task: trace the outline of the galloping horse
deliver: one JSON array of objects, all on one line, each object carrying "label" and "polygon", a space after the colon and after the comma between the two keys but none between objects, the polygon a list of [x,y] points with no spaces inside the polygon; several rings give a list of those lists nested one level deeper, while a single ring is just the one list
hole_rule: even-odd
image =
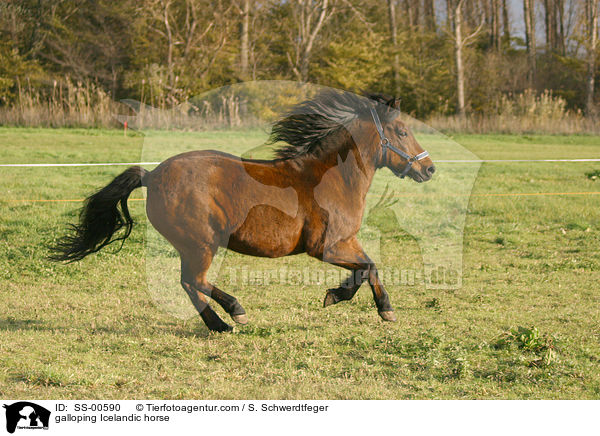
[{"label": "galloping horse", "polygon": [[138,166],[129,168],[101,190],[87,198],[77,225],[53,247],[52,259],[59,261],[77,261],[115,241],[125,241],[134,225],[126,203],[132,190],[143,186],[147,188],[147,214],[150,222],[177,250],[181,258],[181,284],[208,328],[215,331],[232,330],[209,305],[207,296],[220,304],[236,323],[244,324],[248,322],[245,310],[235,298],[207,281],[207,272],[219,246],[252,256],[277,257],[303,253],[353,272],[338,288],[326,290],[324,307],[352,298],[365,280],[369,282],[379,314],[384,321],[396,321],[388,295],[378,277],[377,268],[361,247],[356,237],[361,225],[366,195],[376,170],[385,166],[401,178],[408,176],[419,183],[429,180],[435,171],[433,163],[406,126],[397,116],[399,101],[380,95],[361,96],[329,90],[299,104],[273,125],[270,143],[285,142],[277,151],[279,157],[271,161],[246,159],[216,151],[193,151],[169,158],[150,172]]}]

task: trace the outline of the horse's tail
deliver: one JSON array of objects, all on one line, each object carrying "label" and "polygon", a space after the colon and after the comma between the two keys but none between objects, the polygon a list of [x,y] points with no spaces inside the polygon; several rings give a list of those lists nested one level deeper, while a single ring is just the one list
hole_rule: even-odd
[{"label": "horse's tail", "polygon": [[[130,215],[127,204],[128,197],[133,190],[142,186],[142,180],[148,172],[139,166],[129,168],[100,190],[86,199],[83,207],[80,212],[79,223],[70,226],[70,232],[59,240],[51,249],[50,259],[56,261],[64,261],[71,262],[80,260],[88,255],[96,252],[112,242],[123,241],[130,235],[134,222]],[[124,227],[124,231],[119,236],[115,237],[112,236]]]}]

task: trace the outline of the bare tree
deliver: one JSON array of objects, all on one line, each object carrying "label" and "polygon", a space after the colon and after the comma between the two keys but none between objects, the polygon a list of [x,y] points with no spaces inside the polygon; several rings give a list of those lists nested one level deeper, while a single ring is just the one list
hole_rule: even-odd
[{"label": "bare tree", "polygon": [[529,67],[529,86],[532,87],[534,83],[536,74],[536,65],[537,61],[536,44],[535,7],[535,0],[523,0],[524,10],[525,33],[526,37],[526,45]]},{"label": "bare tree", "polygon": [[508,0],[502,0],[503,34],[502,38],[505,45],[508,46],[510,43],[511,33],[510,24],[510,20],[509,15],[510,17],[509,9]]},{"label": "bare tree", "polygon": [[484,25],[483,19],[475,30],[468,34],[464,34],[463,7],[466,0],[459,0],[453,3],[449,13],[450,19],[454,31],[451,35],[454,41],[455,49],[456,74],[457,86],[457,115],[464,116],[466,112],[465,93],[465,72],[463,54],[464,48],[473,43],[475,38],[479,35]]},{"label": "bare tree", "polygon": [[221,1],[210,3],[211,9],[207,7],[209,3],[196,0],[186,0],[182,2],[176,2],[172,0],[153,0],[139,8],[140,14],[150,14],[150,29],[163,38],[166,44],[166,66],[167,74],[165,87],[167,92],[167,96],[171,104],[178,104],[181,99],[186,97],[178,86],[180,74],[193,71],[195,78],[202,79],[208,72],[226,43],[232,21],[227,18],[232,6]]},{"label": "bare tree", "polygon": [[241,74],[243,78],[247,78],[248,74],[249,64],[249,39],[250,17],[250,0],[242,0],[241,12],[242,18],[241,28],[240,45],[240,66]]},{"label": "bare tree", "polygon": [[556,19],[553,0],[543,0],[544,16],[545,33],[546,51],[554,51],[556,42],[555,41],[556,33],[555,35],[556,27]]},{"label": "bare tree", "polygon": [[406,14],[407,20],[407,24],[410,26],[415,27],[419,24],[420,14],[420,0],[404,0],[404,10]]},{"label": "bare tree", "polygon": [[543,0],[545,22],[546,40],[547,51],[558,52],[564,55],[566,50],[564,20],[565,22],[565,0]]},{"label": "bare tree", "polygon": [[555,0],[555,12],[557,24],[556,35],[556,44],[557,48],[563,56],[566,54],[566,50],[565,25],[565,0]]},{"label": "bare tree", "polygon": [[500,47],[500,0],[490,0],[490,5],[489,14],[487,14],[490,28],[490,41],[491,45],[494,50],[499,51]]},{"label": "bare tree", "polygon": [[434,33],[436,29],[436,16],[435,11],[434,0],[424,0],[424,15],[425,25],[426,29]]},{"label": "bare tree", "polygon": [[595,81],[596,59],[598,40],[598,0],[585,0],[586,43],[588,54],[586,86],[586,112],[590,115],[594,114],[594,95]]},{"label": "bare tree", "polygon": [[390,32],[391,36],[392,48],[394,54],[392,68],[393,70],[394,88],[396,95],[400,95],[400,61],[398,52],[397,37],[396,11],[395,8],[395,0],[388,0],[388,8],[389,24]]},{"label": "bare tree", "polygon": [[295,24],[295,29],[292,29],[289,35],[293,51],[293,54],[289,51],[286,53],[289,64],[296,78],[301,81],[305,81],[308,79],[310,60],[314,46],[318,36],[327,20],[331,17],[334,11],[334,5],[330,4],[330,0],[292,0],[290,3],[291,10]]}]

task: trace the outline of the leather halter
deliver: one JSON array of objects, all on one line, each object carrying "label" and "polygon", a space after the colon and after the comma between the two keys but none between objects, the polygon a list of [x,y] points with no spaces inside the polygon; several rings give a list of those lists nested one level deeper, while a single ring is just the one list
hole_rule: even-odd
[{"label": "leather halter", "polygon": [[403,158],[407,160],[407,164],[403,170],[399,177],[404,178],[410,170],[414,162],[421,160],[430,155],[426,150],[412,157],[410,155],[391,144],[390,140],[386,137],[378,115],[374,108],[370,108],[370,111],[377,130],[380,138],[380,144],[383,150],[383,157],[385,161],[387,149],[389,149]]}]

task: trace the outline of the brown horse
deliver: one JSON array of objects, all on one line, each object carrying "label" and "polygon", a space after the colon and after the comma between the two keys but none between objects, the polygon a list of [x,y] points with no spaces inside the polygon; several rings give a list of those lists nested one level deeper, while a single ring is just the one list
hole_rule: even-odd
[{"label": "brown horse", "polygon": [[77,261],[111,243],[128,238],[133,224],[127,206],[127,199],[132,190],[142,186],[147,186],[147,214],[151,223],[179,252],[181,259],[181,283],[208,328],[217,331],[232,330],[209,305],[207,297],[211,297],[239,324],[247,323],[246,312],[235,298],[207,281],[207,272],[219,246],[252,256],[277,257],[303,253],[352,271],[351,276],[338,287],[325,292],[324,307],[351,299],[365,280],[369,281],[379,314],[385,321],[396,321],[387,293],[378,277],[376,266],[363,250],[356,237],[360,227],[365,206],[365,198],[376,169],[387,167],[400,177],[407,175],[417,182],[429,181],[435,169],[431,160],[402,121],[397,116],[397,100],[378,95],[363,96],[326,90],[313,98],[297,105],[273,126],[270,142],[286,142],[278,151],[278,158],[271,161],[243,159],[216,151],[194,151],[169,158],[151,172],[137,166],[129,168],[104,188],[88,198],[81,212],[79,224],[54,247],[53,260]]}]

